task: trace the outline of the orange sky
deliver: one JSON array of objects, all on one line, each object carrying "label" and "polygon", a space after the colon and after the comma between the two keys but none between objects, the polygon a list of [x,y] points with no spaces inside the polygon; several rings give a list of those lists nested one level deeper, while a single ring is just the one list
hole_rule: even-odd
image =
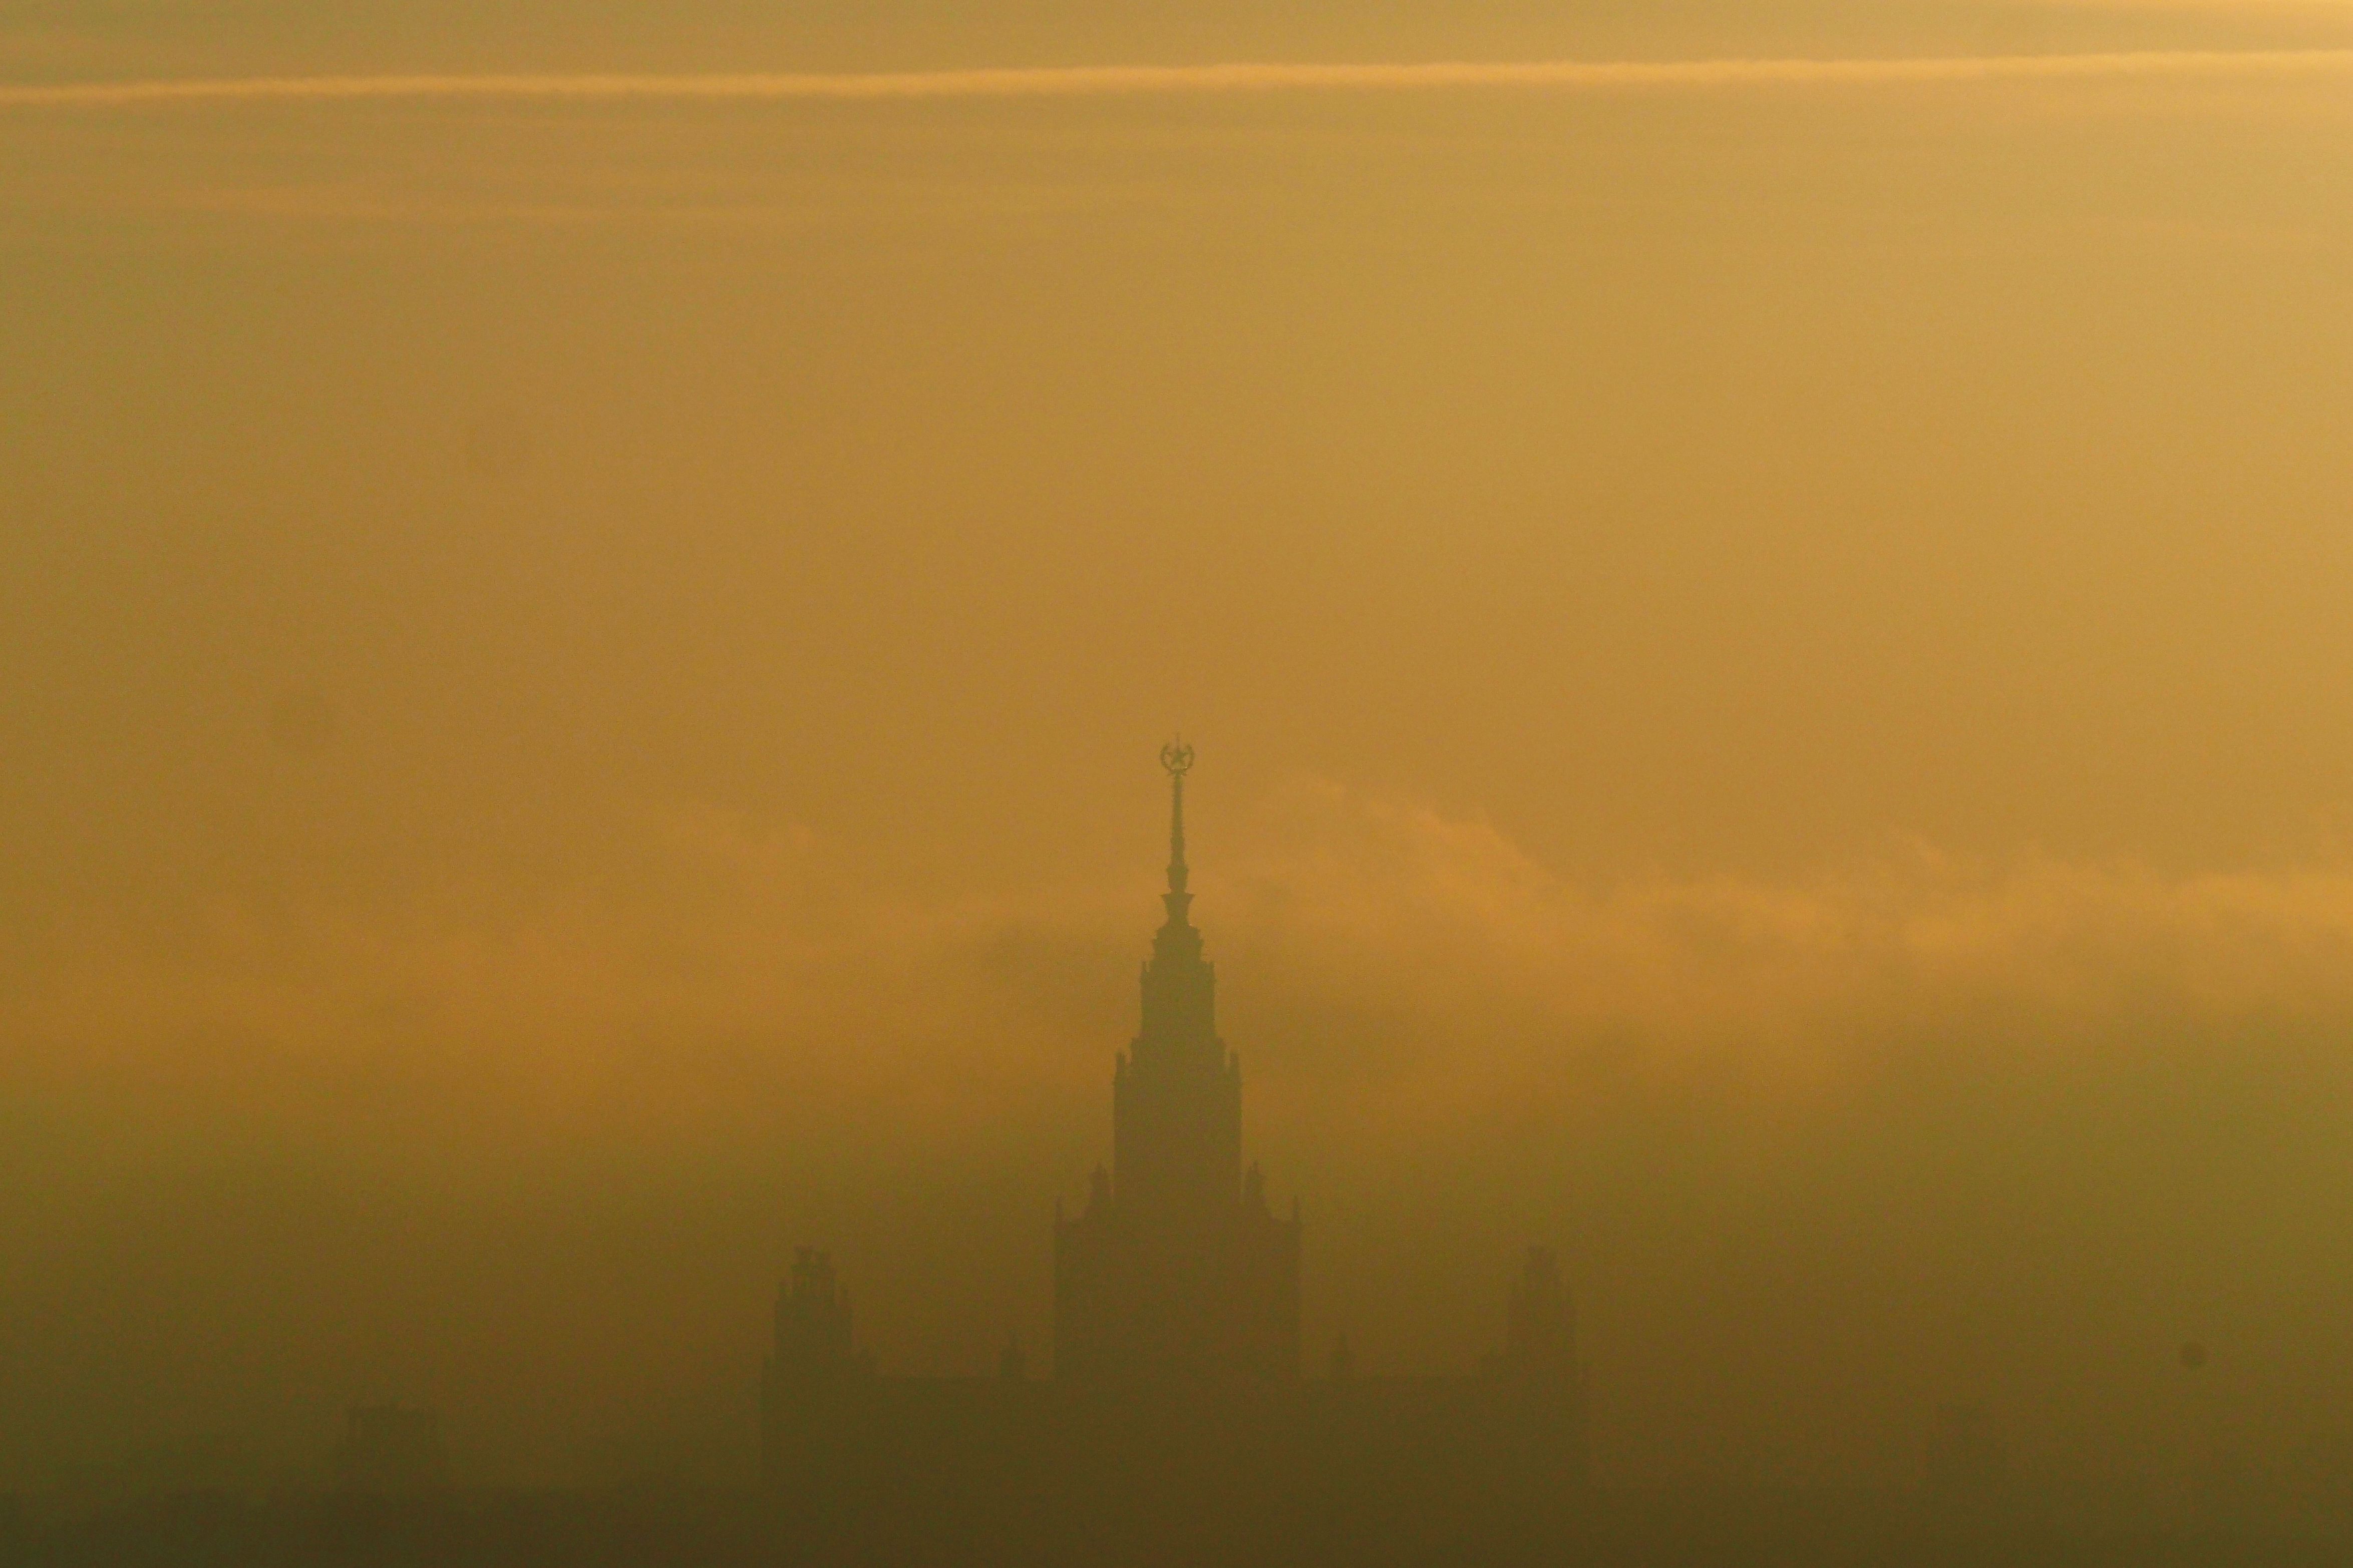
[{"label": "orange sky", "polygon": [[[787,26],[752,7],[339,6],[57,6],[0,27],[0,79],[17,86],[325,75],[786,72],[1354,64],[1355,85],[879,101],[506,95],[0,104],[0,1225],[36,1268],[0,1298],[0,1472],[227,1430],[289,1464],[358,1395],[437,1400],[473,1474],[568,1476],[669,1446],[722,1471],[776,1263],[802,1240],[837,1247],[886,1365],[983,1367],[1008,1330],[1042,1339],[1047,1213],[1098,1157],[1159,854],[1159,742],[1195,739],[1200,903],[1273,1187],[1308,1205],[1311,1342],[1343,1328],[1368,1366],[1461,1365],[1491,1339],[1514,1249],[1559,1245],[1585,1310],[1605,1470],[1781,1465],[1808,1475],[1907,1475],[1936,1402],[1984,1399],[2041,1463],[2165,1462],[2182,1415],[2164,1355],[2186,1333],[2213,1339],[2228,1419],[2284,1453],[2351,1394],[2348,1075],[2353,517],[2353,8],[2329,4],[1596,6],[1572,23],[1503,2],[1273,21],[1261,7],[818,6]],[[1377,68],[1438,61],[1860,61],[2101,54],[2137,61],[1967,79],[1750,65],[1717,78],[1401,87]]]}]

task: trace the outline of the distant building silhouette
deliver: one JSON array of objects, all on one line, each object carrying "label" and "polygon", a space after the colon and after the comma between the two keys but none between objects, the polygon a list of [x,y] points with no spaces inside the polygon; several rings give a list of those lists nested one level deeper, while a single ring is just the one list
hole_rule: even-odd
[{"label": "distant building silhouette", "polygon": [[1190,917],[1183,797],[1193,752],[1178,743],[1161,753],[1171,780],[1171,850],[1163,920],[1141,974],[1141,1026],[1113,1075],[1113,1163],[1093,1173],[1083,1209],[1056,1215],[1052,1377],[1030,1380],[1018,1343],[1008,1345],[996,1377],[882,1377],[855,1344],[849,1302],[826,1253],[802,1249],[779,1295],[762,1395],[764,1470],[786,1509],[851,1555],[987,1536],[1104,1560],[1185,1540],[1215,1557],[1217,1531],[1249,1531],[1259,1552],[1282,1525],[1395,1547],[1402,1531],[1457,1542],[1473,1529],[1521,1529],[1561,1515],[1585,1475],[1584,1385],[1569,1292],[1552,1252],[1532,1247],[1504,1302],[1503,1345],[1470,1377],[1365,1376],[1343,1337],[1322,1380],[1301,1377],[1301,1219],[1271,1211],[1258,1167],[1243,1165],[1241,1068],[1216,1029],[1214,970]]},{"label": "distant building silhouette", "polygon": [[775,1312],[775,1352],[768,1366],[771,1383],[787,1391],[829,1389],[871,1373],[871,1357],[860,1355],[854,1345],[849,1293],[839,1286],[829,1254],[804,1247],[799,1251],[786,1288],[780,1292]]},{"label": "distant building silhouette", "polygon": [[1164,920],[1142,973],[1141,1028],[1113,1074],[1113,1169],[1096,1174],[1083,1212],[1055,1226],[1055,1376],[1095,1384],[1295,1379],[1300,1361],[1300,1221],[1271,1215],[1258,1167],[1242,1172],[1241,1068],[1215,1029],[1215,966],[1204,957],[1202,934],[1190,923],[1183,807],[1191,749],[1172,745],[1162,753],[1172,784],[1171,846]]},{"label": "distant building silhouette", "polygon": [[1577,1373],[1574,1311],[1554,1255],[1549,1248],[1531,1247],[1508,1300],[1505,1348],[1490,1364],[1494,1373],[1546,1381],[1573,1379]]}]

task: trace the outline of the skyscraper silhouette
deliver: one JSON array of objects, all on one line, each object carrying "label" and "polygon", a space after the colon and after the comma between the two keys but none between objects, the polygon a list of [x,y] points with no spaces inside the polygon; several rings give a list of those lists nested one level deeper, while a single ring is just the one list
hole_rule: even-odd
[{"label": "skyscraper silhouette", "polygon": [[1060,1378],[1095,1384],[1295,1379],[1300,1363],[1300,1222],[1271,1214],[1258,1169],[1242,1170],[1242,1086],[1239,1061],[1216,1031],[1214,965],[1204,956],[1202,933],[1191,923],[1183,793],[1194,753],[1178,743],[1161,753],[1171,782],[1171,849],[1163,921],[1141,974],[1141,1027],[1113,1073],[1113,1168],[1096,1172],[1083,1212],[1056,1224],[1055,1373]]},{"label": "skyscraper silhouette", "polygon": [[1163,920],[1142,970],[1140,1025],[1113,1073],[1113,1161],[1094,1171],[1083,1209],[1055,1220],[1053,1376],[1032,1380],[1015,1344],[991,1376],[880,1376],[854,1342],[849,1305],[827,1254],[803,1248],[779,1297],[762,1396],[765,1468],[780,1503],[848,1560],[990,1538],[1036,1557],[1157,1561],[1188,1531],[1198,1561],[1271,1558],[1280,1539],[1459,1541],[1556,1521],[1584,1476],[1584,1390],[1568,1292],[1552,1252],[1531,1247],[1504,1304],[1503,1344],[1472,1376],[1366,1376],[1342,1348],[1324,1379],[1301,1376],[1301,1221],[1271,1212],[1258,1168],[1243,1166],[1241,1070],[1216,1027],[1216,973],[1192,918],[1183,804],[1193,752],[1177,742],[1161,752],[1171,787],[1170,851]]}]

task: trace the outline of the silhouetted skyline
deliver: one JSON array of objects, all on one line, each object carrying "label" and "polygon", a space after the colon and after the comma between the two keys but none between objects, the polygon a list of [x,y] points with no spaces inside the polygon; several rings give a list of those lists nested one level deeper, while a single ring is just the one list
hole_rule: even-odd
[{"label": "silhouetted skyline", "polygon": [[803,1247],[776,1300],[774,1344],[761,1378],[764,1483],[812,1551],[954,1550],[957,1542],[1016,1538],[1046,1552],[1090,1540],[1120,1556],[1177,1535],[1211,1556],[1271,1554],[1273,1544],[1379,1538],[1527,1540],[1582,1511],[1586,1473],[1584,1385],[1568,1291],[1552,1251],[1534,1247],[1499,1318],[1503,1342],[1481,1365],[1452,1377],[1361,1379],[1344,1357],[1326,1378],[1302,1384],[1302,1218],[1272,1214],[1258,1165],[1245,1166],[1241,1060],[1218,1031],[1215,970],[1193,919],[1184,802],[1196,752],[1179,740],[1160,751],[1172,794],[1164,917],[1140,975],[1140,1026],[1113,1074],[1113,1164],[1095,1166],[1084,1208],[1053,1223],[1054,1342],[1050,1381],[1033,1382],[1011,1347],[996,1377],[892,1377],[858,1342],[848,1292],[828,1253]]},{"label": "silhouetted skyline", "polygon": [[[1242,1428],[1421,1521],[1504,1518],[1367,1479],[1486,1396],[1573,1321],[1589,1528],[2032,1533],[2353,1532],[2353,6],[2326,0],[1698,0],[1665,6],[1410,0],[1362,7],[987,0],[42,3],[0,17],[0,1500],[39,1530],[286,1531],[415,1527],[418,1552],[516,1531],[621,1552],[633,1528],[765,1539],[760,1378],[803,1247],[849,1305],[848,1363],[943,1461],[1075,1440],[1054,1404],[1163,1363],[1278,1392]],[[1198,745],[1176,887],[1154,754],[1177,730]],[[1462,1444],[1432,1474],[1501,1474]]]}]

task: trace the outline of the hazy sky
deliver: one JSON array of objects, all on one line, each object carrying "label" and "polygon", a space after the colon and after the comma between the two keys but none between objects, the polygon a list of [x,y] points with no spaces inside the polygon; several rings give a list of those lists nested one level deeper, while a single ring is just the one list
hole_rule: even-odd
[{"label": "hazy sky", "polygon": [[[1050,1208],[1107,1149],[1110,1059],[1131,1028],[1165,823],[1154,752],[1176,729],[1197,742],[1195,883],[1271,1187],[1306,1204],[1311,1344],[1344,1329],[1370,1369],[1454,1368],[1493,1342],[1515,1250],[1558,1246],[1583,1308],[1602,1470],[1905,1478],[1938,1402],[1985,1402],[2036,1465],[2161,1468],[2221,1428],[2260,1457],[2353,1422],[2353,6],[2339,3],[1068,5],[124,4],[0,13],[0,1486],[145,1446],[233,1433],[272,1466],[312,1454],[355,1396],[437,1402],[470,1474],[543,1477],[741,1456],[769,1291],[794,1243],[833,1246],[887,1367],[980,1369],[1010,1331],[1044,1341]],[[1757,67],[1643,80],[1144,90],[916,98],[415,96],[36,103],[9,87],[203,78],[837,72],[1454,61],[1859,60],[2117,56],[2037,72]],[[2192,1335],[2217,1352],[2194,1394],[2172,1357]]]}]

